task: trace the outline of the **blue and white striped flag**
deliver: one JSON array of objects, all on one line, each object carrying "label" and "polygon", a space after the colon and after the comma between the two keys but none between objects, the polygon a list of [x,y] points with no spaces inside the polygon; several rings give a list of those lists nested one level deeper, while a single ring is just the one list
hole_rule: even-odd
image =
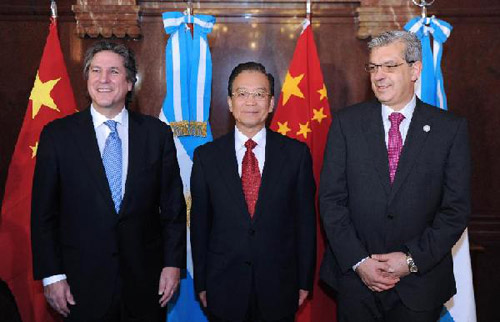
[{"label": "blue and white striped flag", "polygon": [[[441,108],[447,111],[447,102],[445,93],[442,73],[441,68],[441,61],[443,49],[443,45],[450,35],[452,27],[449,23],[438,19],[433,16],[422,18],[416,17],[409,21],[405,26],[405,30],[415,33],[420,40],[422,45],[422,54],[423,70],[416,87],[417,96],[424,102]],[[432,37],[432,49],[431,46],[431,35]]]},{"label": "blue and white striped flag", "polygon": [[[169,124],[174,132],[174,137],[184,190],[188,206],[187,249],[187,265],[186,276],[181,279],[180,290],[177,297],[169,304],[168,310],[167,321],[171,322],[198,321],[207,321],[194,292],[193,275],[193,268],[190,243],[189,214],[191,196],[190,195],[190,177],[192,165],[193,152],[196,147],[212,140],[209,118],[212,74],[212,62],[206,34],[210,33],[215,23],[215,18],[207,15],[185,15],[179,12],[165,12],[162,17],[166,33],[170,35],[166,48],[166,84],[167,92],[159,118]],[[192,32],[188,24],[192,24]]]},{"label": "blue and white striped flag", "polygon": [[[441,61],[443,48],[443,44],[449,37],[452,29],[451,25],[432,16],[423,18],[417,17],[409,21],[405,26],[405,30],[415,33],[422,43],[422,54],[423,68],[421,76],[416,85],[416,95],[424,102],[439,107],[447,111],[447,104],[441,68]],[[465,230],[460,239],[452,249],[455,279],[456,279],[457,292],[445,305],[441,314],[440,322],[476,322],[476,312],[472,279],[472,273],[467,229]],[[431,35],[433,47],[431,47]]]}]

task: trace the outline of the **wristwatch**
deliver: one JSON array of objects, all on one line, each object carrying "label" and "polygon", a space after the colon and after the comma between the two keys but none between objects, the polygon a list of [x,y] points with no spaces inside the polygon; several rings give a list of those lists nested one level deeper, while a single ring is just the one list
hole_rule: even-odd
[{"label": "wristwatch", "polygon": [[407,253],[406,256],[406,260],[410,273],[416,273],[418,272],[418,268],[413,259],[410,253]]}]

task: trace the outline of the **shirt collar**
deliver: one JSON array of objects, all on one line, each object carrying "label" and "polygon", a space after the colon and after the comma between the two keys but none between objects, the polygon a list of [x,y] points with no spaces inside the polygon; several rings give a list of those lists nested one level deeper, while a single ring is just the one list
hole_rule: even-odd
[{"label": "shirt collar", "polygon": [[405,118],[405,120],[411,120],[414,111],[416,106],[416,97],[417,96],[413,95],[412,99],[406,104],[404,108],[398,111],[396,111],[386,105],[382,104],[382,116],[384,121],[389,119],[389,115],[394,112],[397,112],[403,114]]},{"label": "shirt collar", "polygon": [[[238,149],[245,146],[244,145],[249,138],[241,132],[239,130],[235,125],[235,145],[237,149]],[[251,138],[251,139],[258,144],[256,145],[262,147],[265,145],[266,133],[266,129],[264,126],[258,133]]]},{"label": "shirt collar", "polygon": [[[100,126],[105,122],[109,120],[107,117],[100,113],[91,105],[90,110],[90,112],[92,117],[94,128],[96,128]],[[119,113],[114,117],[111,119],[124,126],[126,126],[128,122],[128,110],[125,108],[123,108],[120,113]]]}]

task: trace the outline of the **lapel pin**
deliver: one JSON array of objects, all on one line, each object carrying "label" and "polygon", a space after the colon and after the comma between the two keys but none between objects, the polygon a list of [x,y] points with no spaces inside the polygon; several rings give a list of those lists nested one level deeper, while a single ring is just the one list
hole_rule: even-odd
[{"label": "lapel pin", "polygon": [[423,127],[423,131],[427,133],[428,132],[430,132],[430,128],[431,129],[429,125],[424,125]]}]

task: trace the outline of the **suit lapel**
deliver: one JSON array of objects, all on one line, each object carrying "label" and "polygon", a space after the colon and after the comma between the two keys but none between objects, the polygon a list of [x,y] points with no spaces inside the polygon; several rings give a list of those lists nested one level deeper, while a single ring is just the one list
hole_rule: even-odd
[{"label": "suit lapel", "polygon": [[242,186],[241,179],[238,172],[238,167],[235,150],[234,130],[228,134],[220,138],[217,142],[219,152],[215,157],[217,161],[217,167],[221,176],[227,185],[229,191],[236,203],[240,208],[242,213],[245,217],[246,220],[250,220],[250,217],[244,196]]},{"label": "suit lapel", "polygon": [[90,108],[85,109],[87,110],[82,111],[77,121],[77,128],[75,128],[75,136],[79,147],[82,152],[83,159],[89,170],[91,176],[93,176],[99,190],[103,195],[111,211],[115,211],[110,189],[106,176],[96,137],[96,135],[90,112]]},{"label": "suit lapel", "polygon": [[279,140],[281,135],[266,129],[266,136],[265,161],[256,207],[254,215],[254,223],[261,217],[261,214],[266,207],[266,202],[270,199],[265,196],[270,196],[276,185],[279,181],[279,178],[285,157],[281,150],[283,147],[283,141]]},{"label": "suit lapel", "polygon": [[415,109],[405,141],[398,164],[398,166],[389,199],[389,203],[390,203],[400,188],[413,167],[426,140],[429,132],[425,132],[422,128],[426,125],[431,125],[429,118],[430,118],[422,102],[418,98]]},{"label": "suit lapel", "polygon": [[128,161],[127,174],[125,186],[125,191],[120,210],[120,215],[127,208],[127,204],[131,193],[131,188],[134,184],[134,180],[137,176],[141,168],[141,164],[144,164],[143,158],[145,154],[144,150],[146,146],[147,135],[147,131],[141,129],[142,123],[140,118],[133,112],[129,110],[128,112],[129,116],[128,143]]},{"label": "suit lapel", "polygon": [[377,171],[384,190],[387,196],[389,196],[391,189],[389,174],[387,150],[385,142],[385,135],[381,113],[381,107],[380,103],[367,103],[371,105],[364,117],[364,121],[362,124],[369,154],[373,159],[373,163]]}]

